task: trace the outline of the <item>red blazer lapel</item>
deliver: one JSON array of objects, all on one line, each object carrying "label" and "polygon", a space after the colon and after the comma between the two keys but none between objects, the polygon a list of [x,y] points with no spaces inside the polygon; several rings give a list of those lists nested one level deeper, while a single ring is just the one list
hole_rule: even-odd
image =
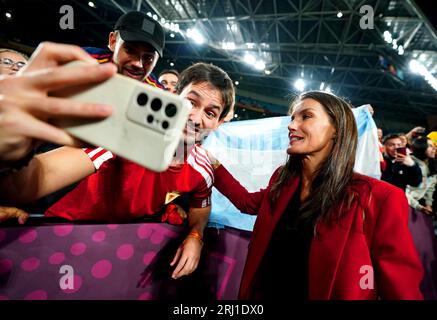
[{"label": "red blazer lapel", "polygon": [[[319,300],[330,299],[333,286],[340,260],[351,230],[356,212],[359,208],[357,201],[353,201],[350,208],[339,222],[335,222],[330,225],[326,223],[319,223],[316,228],[317,232],[317,236],[313,239],[310,252],[309,265],[309,300]],[[340,206],[335,209],[340,211]]]}]

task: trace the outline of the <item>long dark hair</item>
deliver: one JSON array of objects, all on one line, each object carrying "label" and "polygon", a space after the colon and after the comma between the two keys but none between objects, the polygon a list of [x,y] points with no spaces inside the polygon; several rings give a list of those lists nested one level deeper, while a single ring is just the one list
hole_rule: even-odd
[{"label": "long dark hair", "polygon": [[[308,99],[313,99],[317,101],[322,105],[329,116],[330,120],[336,131],[334,143],[332,150],[328,157],[316,172],[311,187],[311,196],[300,206],[300,215],[301,219],[305,219],[317,216],[320,220],[329,222],[334,218],[341,218],[341,212],[333,212],[333,206],[342,203],[345,199],[350,203],[351,193],[345,192],[347,186],[351,183],[353,176],[353,171],[358,140],[358,134],[355,119],[349,103],[335,95],[319,91],[311,91],[302,94],[293,102],[290,108],[290,113],[301,100]],[[285,165],[280,169],[277,180],[272,186],[270,193],[272,204],[276,201],[283,187],[291,178],[300,176],[302,172],[302,157],[296,156],[289,156]]]},{"label": "long dark hair", "polygon": [[426,155],[426,151],[428,148],[428,142],[429,138],[425,137],[420,137],[415,139],[412,143],[412,147],[413,155],[417,158],[427,163],[431,175],[435,174],[437,172],[436,167],[435,160],[431,158],[430,158]]}]

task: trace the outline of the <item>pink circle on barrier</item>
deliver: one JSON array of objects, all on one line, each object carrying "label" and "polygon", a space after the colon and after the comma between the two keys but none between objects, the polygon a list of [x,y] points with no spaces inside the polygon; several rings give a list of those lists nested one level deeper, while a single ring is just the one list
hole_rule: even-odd
[{"label": "pink circle on barrier", "polygon": [[65,254],[62,252],[54,252],[49,258],[49,263],[53,265],[57,265],[61,263],[65,260]]},{"label": "pink circle on barrier", "polygon": [[116,224],[108,224],[107,227],[112,230],[114,230],[118,228],[118,225]]},{"label": "pink circle on barrier", "polygon": [[110,274],[112,269],[112,265],[110,261],[106,260],[100,260],[93,266],[91,272],[94,278],[101,279],[105,278]]},{"label": "pink circle on barrier", "polygon": [[157,253],[154,251],[150,251],[146,253],[143,258],[143,262],[145,265],[149,265],[153,260],[155,257]]},{"label": "pink circle on barrier", "polygon": [[106,237],[106,233],[103,231],[98,231],[94,233],[93,232],[92,239],[95,242],[100,242],[104,241]]},{"label": "pink circle on barrier", "polygon": [[25,243],[25,244],[33,242],[37,237],[37,233],[36,230],[32,229],[31,230],[27,230],[20,233],[19,240],[21,243]]},{"label": "pink circle on barrier", "polygon": [[122,260],[127,260],[133,256],[134,252],[134,250],[133,245],[129,244],[124,244],[120,246],[117,251],[117,257]]},{"label": "pink circle on barrier", "polygon": [[46,291],[42,290],[37,290],[30,293],[25,296],[24,300],[47,300],[47,296],[48,296]]},{"label": "pink circle on barrier", "polygon": [[35,257],[31,257],[22,261],[21,266],[21,268],[25,271],[29,272],[33,271],[39,267],[40,265],[40,261],[39,259]]},{"label": "pink circle on barrier", "polygon": [[68,294],[77,292],[78,291],[79,291],[81,287],[83,282],[82,281],[82,277],[78,275],[74,275],[73,286],[73,288],[71,289],[62,289],[63,292]]},{"label": "pink circle on barrier", "polygon": [[6,237],[6,232],[2,230],[0,230],[0,242],[2,242]]},{"label": "pink circle on barrier", "polygon": [[7,296],[1,295],[0,296],[0,301],[9,300],[9,298]]},{"label": "pink circle on barrier", "polygon": [[143,224],[138,228],[137,233],[137,234],[140,239],[144,239],[149,238],[152,232],[150,225],[144,224]]},{"label": "pink circle on barrier", "polygon": [[8,259],[1,259],[0,262],[0,274],[6,273],[11,271],[12,269],[13,264],[12,260]]},{"label": "pink circle on barrier", "polygon": [[57,225],[59,226],[55,226],[53,230],[56,236],[63,237],[69,235],[73,230],[73,225]]},{"label": "pink circle on barrier", "polygon": [[151,237],[150,240],[153,244],[160,244],[164,239],[164,235],[162,231],[163,230],[155,230],[155,231]]},{"label": "pink circle on barrier", "polygon": [[138,299],[139,300],[152,300],[153,298],[152,294],[150,292],[146,292],[142,294],[141,294]]},{"label": "pink circle on barrier", "polygon": [[70,251],[72,255],[77,256],[82,255],[85,251],[87,247],[85,243],[79,242],[74,244],[73,244],[70,249]]}]

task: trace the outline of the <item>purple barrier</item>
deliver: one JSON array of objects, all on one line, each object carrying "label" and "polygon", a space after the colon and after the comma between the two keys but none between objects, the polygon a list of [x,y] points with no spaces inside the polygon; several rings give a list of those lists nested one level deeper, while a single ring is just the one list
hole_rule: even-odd
[{"label": "purple barrier", "polygon": [[419,256],[424,268],[424,277],[421,285],[421,289],[426,300],[437,300],[437,242],[434,233],[432,217],[410,208],[409,225],[413,240],[415,243]]},{"label": "purple barrier", "polygon": [[[250,233],[234,229],[207,229],[205,233],[205,243],[200,264],[197,271],[192,275],[175,280],[170,277],[172,271],[169,264],[186,232],[180,227],[157,223],[82,225],[67,224],[49,225],[33,227],[0,227],[0,299],[129,299],[133,300],[142,299],[188,299],[197,300],[236,299],[242,271],[246,256]],[[61,272],[61,266],[71,266],[74,273],[74,289],[61,289],[60,282],[66,271]]]}]

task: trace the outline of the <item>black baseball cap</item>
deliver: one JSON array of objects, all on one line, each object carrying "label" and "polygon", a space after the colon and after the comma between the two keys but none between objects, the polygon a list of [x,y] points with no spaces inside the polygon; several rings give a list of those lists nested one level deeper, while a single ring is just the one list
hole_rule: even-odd
[{"label": "black baseball cap", "polygon": [[134,41],[147,43],[154,47],[154,48],[162,58],[165,41],[165,36],[164,31],[160,23],[143,13],[138,11],[132,11],[127,13],[126,13],[120,17],[115,25],[114,30],[118,30],[122,39],[125,41]]}]

